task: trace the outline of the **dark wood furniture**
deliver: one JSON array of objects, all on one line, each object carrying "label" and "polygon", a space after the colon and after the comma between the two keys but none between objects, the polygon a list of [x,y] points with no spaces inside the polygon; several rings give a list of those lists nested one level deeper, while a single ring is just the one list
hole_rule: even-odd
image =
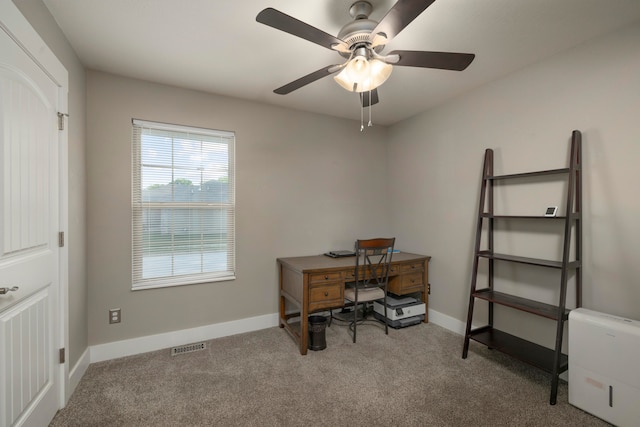
[{"label": "dark wood furniture", "polygon": [[[576,306],[581,307],[581,281],[582,276],[581,253],[582,231],[581,200],[581,133],[577,130],[572,133],[571,151],[568,168],[548,170],[506,175],[493,175],[493,150],[486,149],[480,193],[469,305],[462,357],[467,358],[470,339],[510,355],[550,373],[552,377],[550,404],[556,404],[558,380],[560,374],[568,369],[568,358],[562,351],[564,325],[570,310],[566,306],[567,282],[570,272],[575,271],[576,295]],[[543,176],[547,179],[555,177],[568,180],[564,211],[558,216],[514,216],[494,214],[493,199],[494,182],[501,181],[524,183]],[[561,221],[563,226],[562,260],[537,259],[507,254],[494,253],[493,241],[494,221],[505,221],[513,220],[526,221]],[[494,290],[494,265],[496,261],[545,267],[559,271],[559,296],[557,304],[548,304]],[[505,306],[550,319],[555,320],[556,332],[555,348],[551,349],[525,340],[494,328],[493,321],[494,304]],[[488,325],[471,329],[475,299],[488,301]],[[487,275],[487,288],[477,289],[478,266],[481,259],[488,262]],[[481,236],[486,233],[485,249],[481,249]],[[572,240],[574,247],[574,259],[570,259]],[[510,222],[511,226],[515,229],[514,222]]]},{"label": "dark wood furniture", "polygon": [[[301,355],[307,354],[308,342],[308,317],[310,313],[344,306],[344,291],[346,283],[355,281],[356,257],[333,258],[322,255],[300,257],[278,258],[277,262],[279,274],[279,305],[280,327],[285,328],[299,345]],[[401,252],[393,254],[389,275],[388,291],[397,295],[419,293],[423,302],[428,306],[428,263],[431,257],[422,255]],[[428,315],[425,314],[424,322],[428,323]]]}]

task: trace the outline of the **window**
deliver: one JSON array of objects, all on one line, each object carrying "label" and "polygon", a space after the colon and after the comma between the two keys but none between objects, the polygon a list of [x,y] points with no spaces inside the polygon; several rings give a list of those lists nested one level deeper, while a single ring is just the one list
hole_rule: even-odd
[{"label": "window", "polygon": [[132,288],[136,290],[235,279],[235,238],[234,133],[228,132],[133,120],[132,153]]}]

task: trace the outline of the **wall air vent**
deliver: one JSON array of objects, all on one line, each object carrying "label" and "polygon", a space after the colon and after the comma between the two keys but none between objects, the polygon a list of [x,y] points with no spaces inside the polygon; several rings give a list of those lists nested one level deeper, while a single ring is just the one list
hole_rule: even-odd
[{"label": "wall air vent", "polygon": [[200,343],[189,344],[185,345],[171,348],[171,356],[174,356],[189,353],[206,349],[206,345],[205,341]]}]

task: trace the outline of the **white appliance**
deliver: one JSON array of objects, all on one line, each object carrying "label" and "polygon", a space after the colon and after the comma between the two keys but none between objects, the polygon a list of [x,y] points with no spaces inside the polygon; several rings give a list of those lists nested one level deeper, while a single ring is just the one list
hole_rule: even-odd
[{"label": "white appliance", "polygon": [[637,427],[640,419],[640,322],[582,308],[571,310],[569,317],[568,341],[569,363],[569,403],[604,420],[621,427],[631,426]]},{"label": "white appliance", "polygon": [[[426,305],[423,303],[412,297],[395,297],[388,295],[387,298],[387,318],[392,321],[400,320],[426,314]],[[384,321],[384,305],[377,301],[374,301],[374,311],[381,316]]]}]

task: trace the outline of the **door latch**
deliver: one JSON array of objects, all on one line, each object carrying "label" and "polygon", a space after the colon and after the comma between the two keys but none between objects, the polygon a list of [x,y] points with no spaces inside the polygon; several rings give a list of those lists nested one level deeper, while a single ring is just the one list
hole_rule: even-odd
[{"label": "door latch", "polygon": [[14,287],[0,287],[0,295],[2,295],[6,294],[11,291],[16,291],[20,288],[16,286],[12,286]]}]

